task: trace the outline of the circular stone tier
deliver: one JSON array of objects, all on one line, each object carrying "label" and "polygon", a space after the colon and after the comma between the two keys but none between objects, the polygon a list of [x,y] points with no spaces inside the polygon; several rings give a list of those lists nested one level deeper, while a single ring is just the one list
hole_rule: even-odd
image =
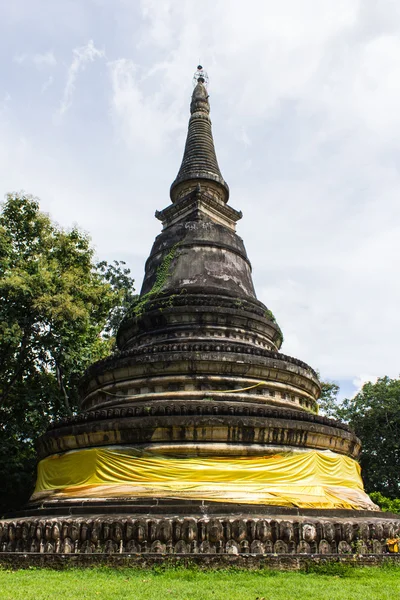
[{"label": "circular stone tier", "polygon": [[282,334],[271,312],[260,302],[254,299],[214,293],[204,294],[204,287],[196,293],[188,293],[183,287],[166,293],[139,297],[122,322],[118,332],[118,347],[122,350],[135,347],[148,347],[154,344],[174,342],[208,341],[239,341],[259,349],[278,350],[282,342]]},{"label": "circular stone tier", "polygon": [[73,554],[78,553],[199,554],[339,554],[380,554],[387,551],[387,540],[400,535],[400,518],[394,514],[365,511],[287,509],[280,507],[268,507],[158,500],[154,498],[135,502],[85,502],[83,506],[72,502],[43,503],[40,507],[33,507],[10,519],[0,521],[0,552],[47,553]]},{"label": "circular stone tier", "polygon": [[305,363],[275,351],[281,340],[280,331],[263,305],[257,301],[239,300],[227,296],[192,294],[171,294],[148,300],[124,319],[119,331],[118,342],[122,351],[90,367],[81,384],[82,409],[87,410],[142,401],[152,402],[165,399],[208,401],[214,394],[217,400],[228,394],[231,401],[261,403],[316,412],[320,386],[316,373]]},{"label": "circular stone tier", "polygon": [[202,403],[183,401],[157,401],[151,406],[141,403],[134,407],[111,408],[104,410],[92,411],[55,425],[40,438],[37,445],[40,458],[53,454],[81,448],[98,447],[123,444],[139,448],[154,447],[154,452],[198,455],[229,454],[233,456],[262,455],[302,449],[330,450],[356,459],[360,451],[360,441],[344,424],[308,413],[248,404],[233,404],[221,399],[218,403],[211,401]]}]

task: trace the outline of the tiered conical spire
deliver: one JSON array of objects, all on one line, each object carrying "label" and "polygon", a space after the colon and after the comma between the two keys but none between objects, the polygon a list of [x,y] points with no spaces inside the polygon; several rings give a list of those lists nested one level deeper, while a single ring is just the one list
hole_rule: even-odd
[{"label": "tiered conical spire", "polygon": [[209,184],[223,201],[227,202],[229,195],[229,188],[222,176],[217,160],[209,115],[210,109],[208,92],[199,65],[197,83],[193,91],[190,108],[191,114],[185,148],[181,166],[177,176],[171,187],[171,198],[173,202],[180,200],[200,182],[205,186]]}]

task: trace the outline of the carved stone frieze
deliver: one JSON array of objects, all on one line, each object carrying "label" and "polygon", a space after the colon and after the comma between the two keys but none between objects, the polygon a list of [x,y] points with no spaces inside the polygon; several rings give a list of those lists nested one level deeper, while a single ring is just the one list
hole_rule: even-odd
[{"label": "carved stone frieze", "polygon": [[[132,516],[110,515],[109,517],[92,515],[87,517],[44,518],[30,517],[0,522],[0,552],[81,553],[134,553],[187,554],[206,553],[235,554],[294,554],[378,554],[387,551],[385,533],[400,535],[400,519],[385,519],[360,517],[348,522],[332,518],[328,520],[306,517],[300,520],[295,518],[275,519],[239,517],[234,518],[224,517],[177,517],[167,516],[160,518],[149,516],[136,518]],[[336,537],[329,541],[326,537],[332,538],[333,529]]]},{"label": "carved stone frieze", "polygon": [[150,407],[136,407],[132,416],[122,416],[121,409],[110,409],[101,411],[103,419],[86,420],[79,422],[68,422],[49,431],[40,438],[37,445],[40,457],[55,453],[86,447],[92,447],[123,443],[138,447],[149,444],[170,444],[181,445],[182,450],[175,448],[180,454],[192,444],[201,442],[205,453],[209,452],[213,453],[213,446],[220,444],[228,444],[232,452],[242,455],[251,453],[251,445],[255,446],[254,453],[267,453],[270,446],[275,452],[277,447],[330,449],[341,454],[357,457],[360,449],[360,442],[354,434],[334,425],[330,426],[321,423],[298,419],[267,417],[263,407],[248,410],[248,416],[241,411],[220,410],[219,404],[209,401],[180,407],[177,403],[159,407],[159,416],[155,415]]}]

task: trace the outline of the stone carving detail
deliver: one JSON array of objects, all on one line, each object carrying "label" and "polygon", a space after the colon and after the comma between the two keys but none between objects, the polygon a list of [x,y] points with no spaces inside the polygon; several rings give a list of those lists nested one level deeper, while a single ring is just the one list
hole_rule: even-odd
[{"label": "stone carving detail", "polygon": [[277,554],[287,554],[288,552],[288,547],[286,543],[281,540],[277,540],[274,545],[274,552]]},{"label": "stone carving detail", "polygon": [[302,534],[303,540],[304,540],[308,543],[314,542],[316,540],[317,532],[316,528],[314,525],[305,523],[302,528]]},{"label": "stone carving detail", "polygon": [[335,540],[335,528],[333,523],[327,522],[322,525],[323,535],[324,539],[331,543]]},{"label": "stone carving detail", "polygon": [[237,543],[233,540],[229,540],[226,544],[226,553],[229,554],[239,554],[239,548]]},{"label": "stone carving detail", "polygon": [[216,553],[215,546],[211,545],[208,541],[203,541],[200,546],[200,553],[206,554],[210,553],[212,554]]},{"label": "stone carving detail", "polygon": [[[259,416],[269,418],[279,418],[288,420],[312,422],[323,425],[340,429],[344,431],[350,431],[349,426],[329,418],[310,413],[278,407],[262,406],[247,407],[231,405],[229,406],[220,404],[217,409],[219,415],[248,416]],[[131,418],[149,416],[148,407],[139,405],[138,407],[110,408],[107,410],[102,410],[90,411],[49,425],[48,432],[59,428],[88,422],[119,418]],[[174,409],[176,416],[188,414],[189,404],[182,403],[175,405]],[[163,416],[167,409],[163,406],[154,405],[151,410],[150,416]]]},{"label": "stone carving detail", "polygon": [[362,540],[367,541],[369,538],[369,533],[370,535],[368,524],[366,523],[361,523],[357,524],[358,528],[358,532],[357,537]]},{"label": "stone carving detail", "polygon": [[177,543],[174,548],[174,552],[177,553],[182,553],[182,554],[191,552],[190,551],[188,545],[182,540],[178,542]]},{"label": "stone carving detail", "polygon": [[273,548],[273,544],[271,540],[267,540],[264,545],[265,549],[265,553],[267,554],[271,554],[274,552]]},{"label": "stone carving detail", "polygon": [[250,553],[255,554],[264,554],[265,552],[265,547],[262,543],[262,542],[258,540],[254,540],[251,544],[250,549]]},{"label": "stone carving detail", "polygon": [[373,539],[372,542],[372,553],[377,554],[379,554],[383,552],[383,550],[381,542],[377,539]]},{"label": "stone carving detail", "polygon": [[234,520],[232,526],[232,531],[233,537],[237,542],[241,542],[247,538],[247,525],[245,520]]},{"label": "stone carving detail", "polygon": [[152,544],[150,550],[150,552],[163,554],[164,553],[166,552],[166,545],[164,544],[159,540],[155,540]]},{"label": "stone carving detail", "polygon": [[217,519],[211,519],[207,525],[208,540],[213,543],[221,541],[223,537],[223,526],[221,522]]},{"label": "stone carving detail", "polygon": [[389,538],[391,539],[395,537],[395,531],[393,523],[386,523],[386,521],[383,525],[383,534],[385,538]]},{"label": "stone carving detail", "polygon": [[79,552],[89,554],[94,553],[96,548],[94,543],[91,542],[87,540],[88,541],[83,542]]},{"label": "stone carving detail", "polygon": [[323,539],[319,542],[318,550],[320,554],[328,554],[332,553],[332,548],[328,541]]},{"label": "stone carving detail", "polygon": [[297,549],[297,553],[302,554],[310,554],[311,552],[311,548],[309,543],[304,540],[301,540],[298,545]]},{"label": "stone carving detail", "polygon": [[279,530],[280,530],[279,535],[280,539],[281,539],[286,542],[289,542],[293,540],[294,534],[293,528],[293,524],[287,521],[283,521],[280,525]]},{"label": "stone carving detail", "polygon": [[[176,352],[200,352],[229,353],[233,352],[243,354],[260,356],[275,361],[281,361],[283,369],[287,365],[294,365],[302,369],[316,378],[316,373],[311,367],[302,361],[293,357],[258,346],[247,344],[242,344],[235,341],[210,341],[204,342],[200,341],[188,342],[171,342],[160,344],[155,343],[145,346],[140,346],[117,352],[111,356],[96,363],[90,367],[86,375],[86,379],[106,370],[115,368],[115,366],[120,360],[131,357],[135,357],[137,362],[141,356],[145,358],[155,354],[162,354]],[[82,384],[84,385],[85,378]]]},{"label": "stone carving detail", "polygon": [[355,547],[356,553],[359,554],[363,555],[368,554],[368,549],[367,544],[362,540],[360,539],[356,541]]},{"label": "stone carving detail", "polygon": [[270,525],[266,520],[260,520],[256,523],[255,534],[256,539],[258,539],[262,542],[270,541],[272,538],[271,526]]},{"label": "stone carving detail", "polygon": [[347,541],[343,540],[339,542],[338,547],[338,553],[341,554],[348,554],[352,553],[352,549],[350,545]]},{"label": "stone carving detail", "polygon": [[0,552],[30,552],[71,554],[76,553],[173,553],[186,554],[191,553],[266,554],[270,553],[327,554],[333,553],[346,554],[355,553],[364,554],[385,552],[386,538],[400,535],[400,520],[394,520],[372,517],[370,523],[365,517],[351,522],[323,521],[305,517],[285,519],[249,518],[180,518],[167,516],[163,518],[127,517],[94,517],[86,520],[71,517],[61,521],[56,518],[43,521],[34,517],[0,522]]}]

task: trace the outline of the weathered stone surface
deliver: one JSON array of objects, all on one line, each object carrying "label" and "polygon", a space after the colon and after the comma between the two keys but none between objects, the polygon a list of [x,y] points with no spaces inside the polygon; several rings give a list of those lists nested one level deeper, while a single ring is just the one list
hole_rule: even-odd
[{"label": "weathered stone surface", "polygon": [[[96,514],[104,508],[91,501],[87,506],[92,512],[91,516],[80,515],[61,517],[21,516],[0,522],[0,552],[51,553],[67,554],[84,553],[182,553],[195,554],[199,553],[240,554],[256,553],[297,554],[374,554],[387,552],[386,541],[388,532],[392,537],[400,535],[400,520],[397,516],[384,513],[378,516],[376,512],[348,511],[304,511],[288,509],[285,515],[251,516],[232,510],[230,515],[221,514],[230,506],[207,504],[205,509],[214,508],[217,513],[212,516],[172,516],[170,505],[166,502],[162,505],[147,505],[147,515],[115,514],[116,506],[109,507],[109,515]],[[183,513],[185,504],[175,506],[173,511]],[[254,507],[264,514],[273,507]],[[159,515],[163,506],[167,514]],[[81,507],[75,507],[76,512],[82,512]],[[41,509],[32,509],[33,514]],[[196,506],[192,505],[192,511],[196,511]],[[278,511],[283,509],[274,507]]]},{"label": "weathered stone surface", "polygon": [[91,567],[98,566],[143,568],[147,569],[159,565],[166,567],[170,566],[191,567],[195,565],[203,569],[214,569],[245,568],[250,570],[257,569],[267,569],[286,571],[294,571],[305,570],[312,566],[323,566],[331,564],[339,564],[343,565],[377,567],[384,565],[400,565],[400,555],[375,554],[365,555],[347,555],[323,554],[317,555],[295,554],[266,555],[260,554],[248,554],[186,553],[173,555],[148,553],[139,555],[134,548],[130,553],[115,554],[99,553],[55,554],[14,552],[6,553],[0,553],[0,567],[11,569],[24,569],[34,567],[60,570],[73,567]]},{"label": "weathered stone surface", "polygon": [[182,163],[177,176],[170,189],[172,202],[177,202],[200,182],[207,184],[208,189],[213,189],[213,183],[216,197],[226,202],[229,196],[229,187],[223,179],[217,161],[211,129],[211,122],[209,116],[210,109],[207,89],[202,81],[198,81],[193,93],[190,109],[191,115]]},{"label": "weathered stone surface", "polygon": [[[267,412],[264,408],[254,409],[254,416],[246,414],[246,407],[241,406],[241,414],[237,414],[227,406],[221,406],[222,400],[213,403],[209,401],[202,405],[187,402],[183,405],[171,402],[166,406],[158,406],[161,414],[152,416],[142,409],[136,416],[129,417],[86,420],[81,423],[73,422],[48,432],[39,440],[38,449],[41,457],[59,452],[90,446],[108,446],[112,444],[129,444],[139,448],[156,447],[163,453],[183,454],[189,451],[193,452],[200,441],[203,445],[195,453],[203,453],[207,455],[236,453],[236,455],[265,455],[269,451],[273,453],[282,448],[305,448],[325,450],[329,449],[341,454],[357,457],[360,449],[360,443],[355,435],[336,426],[329,426],[317,421],[311,425],[309,420],[302,420],[300,412],[297,419],[272,418],[264,416]],[[171,412],[166,411],[171,406]]]}]

